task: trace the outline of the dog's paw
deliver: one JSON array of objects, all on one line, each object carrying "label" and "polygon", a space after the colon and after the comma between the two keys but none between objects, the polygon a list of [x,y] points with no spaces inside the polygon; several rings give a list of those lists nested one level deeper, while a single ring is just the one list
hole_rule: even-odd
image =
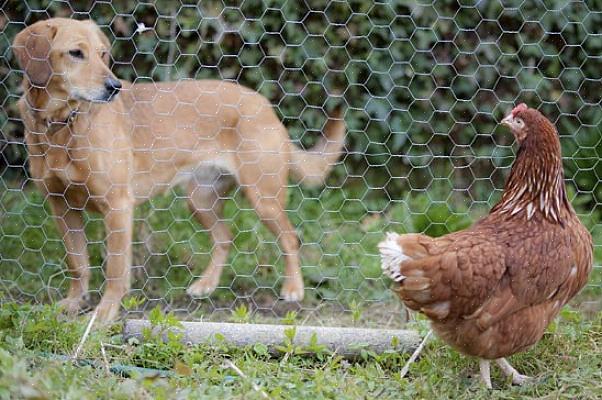
[{"label": "dog's paw", "polygon": [[78,314],[81,309],[86,306],[86,297],[82,296],[78,296],[76,297],[67,297],[61,300],[57,303],[59,308],[66,314],[70,316],[74,316]]},{"label": "dog's paw", "polygon": [[304,287],[303,280],[299,277],[295,277],[291,278],[287,278],[285,281],[281,290],[281,298],[289,302],[299,302],[303,300],[304,294]]},{"label": "dog's paw", "polygon": [[205,277],[197,280],[190,285],[186,291],[189,296],[193,298],[202,298],[207,297],[217,288],[219,281]]},{"label": "dog's paw", "polygon": [[120,306],[120,301],[114,300],[116,301],[100,299],[101,301],[94,311],[97,315],[96,319],[99,323],[103,324],[108,323],[114,321],[118,318],[119,314]]}]

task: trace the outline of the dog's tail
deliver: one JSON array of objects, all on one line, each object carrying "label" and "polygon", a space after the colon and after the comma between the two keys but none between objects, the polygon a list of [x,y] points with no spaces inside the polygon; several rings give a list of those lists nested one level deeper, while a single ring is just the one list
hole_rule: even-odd
[{"label": "dog's tail", "polygon": [[310,149],[306,151],[295,146],[291,146],[291,174],[294,179],[307,186],[319,186],[323,184],[326,177],[342,153],[345,141],[346,127],[343,117],[342,107],[339,107],[330,115],[324,129],[324,136]]}]

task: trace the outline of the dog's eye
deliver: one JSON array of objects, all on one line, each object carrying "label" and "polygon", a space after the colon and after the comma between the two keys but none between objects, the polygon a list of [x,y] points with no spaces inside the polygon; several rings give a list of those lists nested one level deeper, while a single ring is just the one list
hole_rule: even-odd
[{"label": "dog's eye", "polygon": [[84,58],[84,54],[83,54],[82,50],[78,49],[74,49],[69,51],[69,55],[75,58],[82,59]]}]

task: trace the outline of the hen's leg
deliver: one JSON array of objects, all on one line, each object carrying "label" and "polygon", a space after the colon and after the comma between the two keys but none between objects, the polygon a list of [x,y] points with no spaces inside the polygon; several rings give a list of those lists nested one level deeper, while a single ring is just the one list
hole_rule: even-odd
[{"label": "hen's leg", "polygon": [[480,359],[479,363],[480,369],[481,379],[483,383],[488,389],[492,389],[492,387],[490,375],[490,361],[485,359]]},{"label": "hen's leg", "polygon": [[512,383],[516,385],[522,385],[528,381],[530,377],[520,374],[515,368],[513,368],[510,364],[505,358],[500,358],[495,361],[499,366],[504,374],[504,375],[508,376],[512,378]]}]

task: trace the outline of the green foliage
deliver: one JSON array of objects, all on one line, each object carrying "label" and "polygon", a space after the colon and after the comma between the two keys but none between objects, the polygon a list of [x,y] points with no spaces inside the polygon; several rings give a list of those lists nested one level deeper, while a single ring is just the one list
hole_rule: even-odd
[{"label": "green foliage", "polygon": [[[285,337],[283,343],[280,345],[275,346],[275,349],[280,352],[285,354],[285,358],[286,360],[289,356],[306,354],[308,351],[303,347],[295,344],[294,342],[297,332],[295,325],[284,330]],[[317,344],[317,338],[313,345]]]},{"label": "green foliage", "polygon": [[287,325],[294,325],[296,322],[298,315],[299,314],[295,311],[288,311],[283,318],[282,317],[281,323]]},{"label": "green foliage", "polygon": [[265,345],[261,343],[258,343],[253,346],[253,351],[259,356],[268,356],[269,352],[268,351],[268,347]]},{"label": "green foliage", "polygon": [[10,332],[17,333],[20,341],[24,347],[44,349],[47,353],[57,353],[70,354],[75,348],[84,331],[85,326],[80,321],[67,318],[61,314],[57,305],[46,305],[42,306],[20,305],[13,303],[5,303],[0,308],[0,339],[9,340],[6,335]]},{"label": "green foliage", "polygon": [[161,307],[157,306],[152,309],[148,316],[150,324],[153,328],[167,329],[174,328],[182,328],[181,324],[174,314],[170,312],[166,314],[162,312]]},{"label": "green foliage", "polygon": [[[495,123],[513,102],[524,101],[543,110],[559,127],[567,160],[567,175],[582,192],[591,195],[589,206],[602,199],[598,178],[602,173],[597,159],[602,152],[602,112],[599,106],[602,74],[596,58],[602,48],[596,35],[599,19],[587,2],[560,2],[548,9],[535,2],[468,1],[413,2],[317,1],[310,2],[249,0],[242,3],[211,0],[201,2],[199,7],[165,0],[142,3],[132,0],[115,3],[30,0],[5,7],[0,32],[0,65],[8,72],[0,88],[0,129],[6,138],[22,137],[22,126],[17,120],[15,104],[20,77],[8,47],[19,29],[49,15],[92,19],[102,26],[112,43],[113,69],[120,78],[140,81],[191,78],[233,79],[260,92],[273,102],[295,140],[311,146],[316,136],[306,132],[321,129],[327,113],[339,102],[348,105],[346,119],[349,129],[344,169],[340,167],[332,181],[342,182],[347,173],[363,176],[369,188],[386,188],[386,195],[397,198],[407,189],[422,190],[438,177],[449,179],[454,171],[454,188],[473,196],[473,190],[489,194],[502,186],[502,178],[493,168],[507,165],[511,139],[508,134],[498,137]],[[24,147],[10,144],[0,149],[3,161],[23,173]],[[143,33],[134,33],[139,22],[153,29]]]},{"label": "green foliage", "polygon": [[165,365],[176,366],[185,350],[185,346],[182,342],[182,333],[176,331],[176,328],[182,328],[182,325],[173,313],[163,313],[158,305],[151,310],[148,316],[150,327],[143,328],[142,335],[142,343],[136,347],[133,356],[140,366],[154,368],[164,368]]},{"label": "green foliage", "polygon": [[323,360],[325,355],[328,354],[328,350],[326,345],[319,344],[318,340],[317,333],[314,332],[310,337],[310,341],[309,343],[305,348],[308,352],[315,355],[318,359]]},{"label": "green foliage", "polygon": [[243,323],[247,323],[249,322],[251,317],[251,313],[249,312],[248,308],[245,304],[241,304],[241,305],[232,310],[232,319],[234,322]]},{"label": "green foliage", "polygon": [[129,310],[134,310],[139,308],[145,303],[145,299],[140,297],[134,296],[127,296],[122,302],[124,309]]},{"label": "green foliage", "polygon": [[354,300],[352,300],[349,306],[351,311],[352,317],[353,322],[357,324],[360,320],[362,313],[361,306]]}]

